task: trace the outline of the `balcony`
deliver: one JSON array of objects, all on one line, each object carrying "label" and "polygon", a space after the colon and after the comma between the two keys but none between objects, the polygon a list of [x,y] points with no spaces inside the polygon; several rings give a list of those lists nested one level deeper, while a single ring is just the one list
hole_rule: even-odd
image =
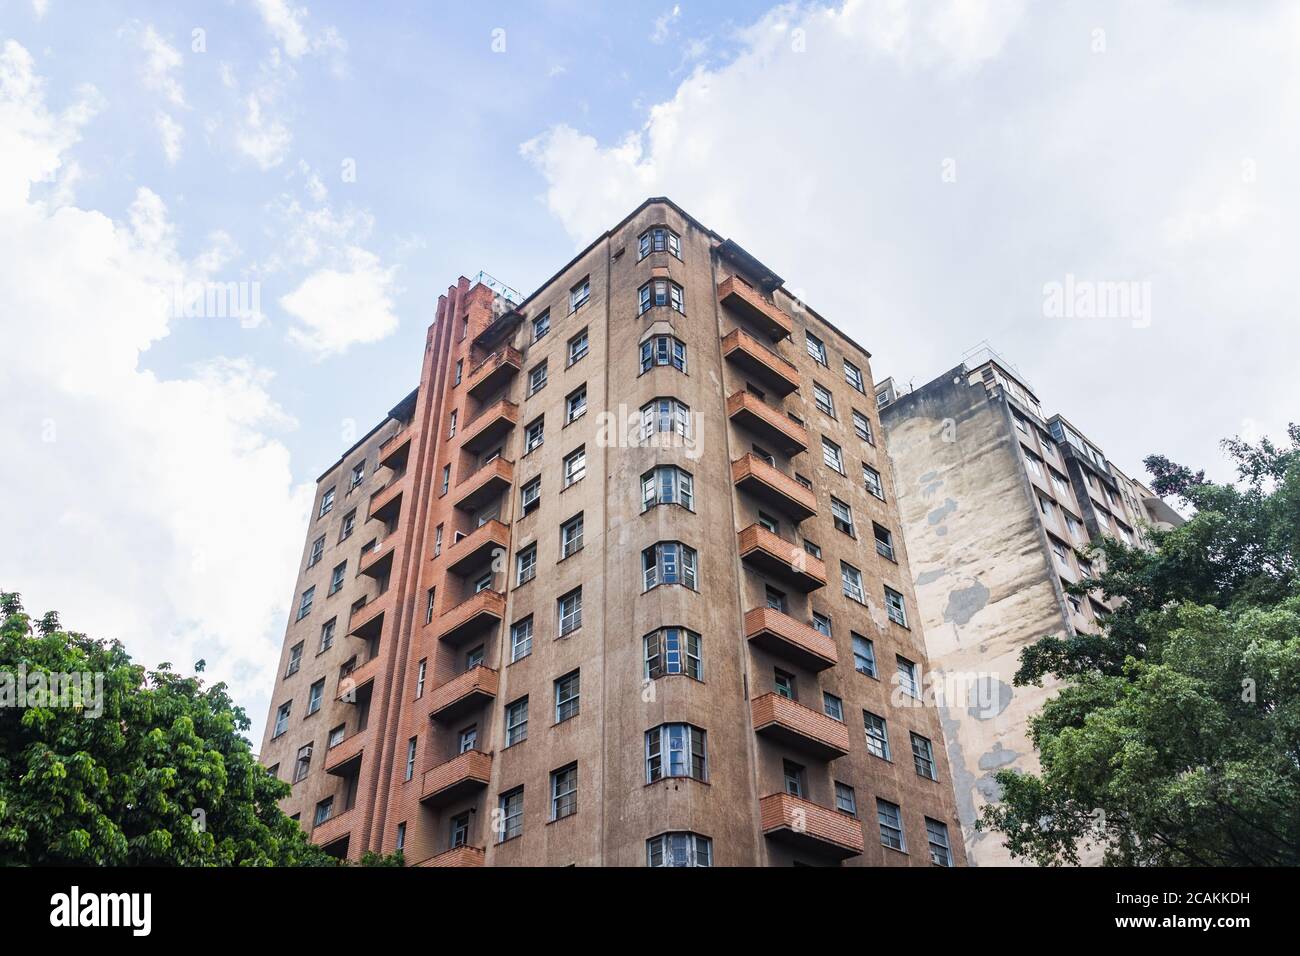
[{"label": "balcony", "polygon": [[800,386],[800,376],[796,366],[787,359],[746,331],[738,328],[722,338],[722,350],[724,358],[734,363],[747,374],[763,381],[769,389],[783,397],[798,390]]},{"label": "balcony", "polygon": [[801,751],[822,760],[832,760],[848,753],[850,745],[849,731],[845,724],[772,691],[751,700],[752,721],[755,732],[784,745]]},{"label": "balcony", "polygon": [[484,590],[443,613],[439,619],[438,639],[454,647],[477,635],[487,628],[500,623],[505,614],[505,594],[492,590]]},{"label": "balcony", "polygon": [[341,776],[349,776],[359,771],[367,734],[363,729],[353,733],[336,745],[327,749],[324,766],[326,773]]},{"label": "balcony", "polygon": [[756,396],[746,391],[733,393],[727,400],[727,414],[732,421],[754,433],[765,444],[775,446],[785,454],[792,455],[806,451],[809,443],[806,429],[779,410],[768,406]]},{"label": "balcony", "polygon": [[468,574],[490,561],[496,553],[504,556],[509,547],[510,527],[498,520],[493,519],[486,522],[468,535],[453,544],[446,552],[449,572],[461,575]]},{"label": "balcony", "polygon": [[474,472],[456,485],[453,499],[455,507],[469,511],[473,511],[504,493],[513,483],[514,475],[514,463],[507,459],[497,457]]},{"label": "balcony", "polygon": [[825,586],[827,582],[825,567],[822,561],[807,553],[802,547],[786,541],[760,525],[754,524],[743,529],[738,535],[740,558],[763,573],[780,579],[790,586],[806,593]]},{"label": "balcony", "polygon": [[745,614],[744,621],[745,636],[753,644],[796,665],[816,672],[833,666],[838,660],[835,641],[809,625],[798,621],[772,608],[760,607],[752,609]]},{"label": "balcony", "polygon": [[436,806],[452,802],[487,786],[489,784],[493,755],[472,749],[424,773],[420,800],[430,805]]},{"label": "balcony", "polygon": [[408,460],[413,434],[413,424],[408,422],[400,427],[396,432],[382,443],[379,450],[378,462],[381,467],[387,467],[394,470],[403,470]]},{"label": "balcony", "polygon": [[501,399],[480,412],[472,419],[465,423],[461,440],[463,448],[472,451],[478,451],[504,439],[518,423],[519,408],[517,404],[505,399]]},{"label": "balcony", "polygon": [[464,845],[447,850],[414,865],[418,867],[483,867],[485,863],[485,852],[483,848]]},{"label": "balcony", "polygon": [[378,579],[382,579],[390,575],[398,537],[394,534],[384,539],[376,541],[360,555],[358,573]]},{"label": "balcony", "polygon": [[776,793],[760,799],[761,826],[765,836],[803,850],[809,850],[840,860],[861,854],[865,847],[859,820],[840,812],[785,793]]},{"label": "balcony", "polygon": [[391,608],[393,588],[375,597],[371,598],[361,607],[353,611],[350,616],[348,634],[366,640],[377,638],[381,635],[385,613]]},{"label": "balcony", "polygon": [[373,683],[382,666],[380,657],[375,656],[354,667],[350,673],[341,676],[339,682],[335,700],[340,702],[355,703],[365,688]]},{"label": "balcony", "polygon": [[764,331],[774,342],[791,335],[793,327],[792,319],[783,311],[767,300],[757,291],[735,276],[731,276],[720,284],[718,292],[720,302],[744,317]]},{"label": "balcony", "polygon": [[399,518],[403,493],[407,483],[403,473],[393,475],[385,486],[371,494],[368,519],[381,521],[386,524],[390,524]]},{"label": "balcony", "polygon": [[499,683],[499,672],[485,666],[477,666],[460,674],[433,690],[430,695],[430,718],[438,720],[449,720],[493,700],[497,694]]},{"label": "balcony", "polygon": [[335,814],[319,824],[313,826],[311,833],[311,842],[323,848],[327,847],[349,837],[351,833],[351,829],[359,817],[351,808]]},{"label": "balcony", "polygon": [[465,379],[468,395],[480,400],[494,393],[520,371],[523,361],[521,353],[513,347],[506,346],[493,353],[469,371]]},{"label": "balcony", "polygon": [[732,479],[735,486],[787,514],[797,523],[817,514],[816,498],[813,492],[755,455],[748,454],[732,462]]}]

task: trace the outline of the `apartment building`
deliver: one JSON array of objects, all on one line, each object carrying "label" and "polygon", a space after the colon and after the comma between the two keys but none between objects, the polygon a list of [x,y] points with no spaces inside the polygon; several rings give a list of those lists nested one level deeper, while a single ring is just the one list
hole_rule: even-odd
[{"label": "apartment building", "polygon": [[1085,597],[1068,594],[1065,587],[1095,573],[1075,552],[1103,534],[1136,546],[1149,546],[1149,529],[1175,527],[1182,517],[1145,486],[1122,473],[1095,444],[1061,415],[1045,416],[1035,392],[1009,362],[987,348],[912,392],[900,393],[890,378],[877,385],[877,400],[895,480],[903,533],[909,548],[918,609],[929,650],[932,683],[941,717],[967,852],[972,865],[1014,865],[998,835],[973,829],[981,807],[999,796],[995,775],[1007,767],[1033,772],[1040,766],[1028,736],[1028,721],[1056,690],[1055,685],[1016,687],[1012,684],[1022,649],[1045,635],[1092,631],[1111,609],[1098,592]]},{"label": "apartment building", "polygon": [[781,277],[662,197],[646,201],[525,298],[487,276],[457,281],[439,301],[416,390],[321,477],[261,758],[294,787],[284,804],[319,844],[342,856],[401,850],[409,864],[437,866],[964,865],[965,855],[937,712],[920,691],[929,665],[874,397],[869,353],[786,292]]}]

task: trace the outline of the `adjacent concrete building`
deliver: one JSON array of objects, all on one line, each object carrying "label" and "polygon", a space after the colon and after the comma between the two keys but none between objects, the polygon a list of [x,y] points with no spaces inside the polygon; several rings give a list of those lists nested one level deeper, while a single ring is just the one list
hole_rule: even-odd
[{"label": "adjacent concrete building", "polygon": [[437,304],[418,387],[321,477],[261,757],[294,787],[285,804],[318,843],[343,856],[400,849],[412,865],[963,865],[965,857],[937,711],[921,694],[927,655],[880,432],[868,353],[785,291],[781,277],[664,198],[646,201],[525,298],[485,276],[459,280]]},{"label": "adjacent concrete building", "polygon": [[877,400],[889,450],[919,608],[931,662],[932,685],[940,711],[968,855],[973,865],[1005,865],[1013,862],[997,835],[974,830],[979,808],[997,797],[996,772],[1010,767],[1033,772],[1039,765],[1028,736],[1028,720],[1056,690],[1049,681],[1042,687],[1012,685],[1022,649],[1045,635],[1093,630],[1109,608],[1099,595],[1076,597],[1065,588],[1094,572],[1075,552],[1102,534],[1145,547],[1150,527],[1169,527],[1183,520],[1148,488],[1122,474],[1089,439],[1060,415],[1044,416],[1039,400],[1024,378],[996,353],[986,349],[915,391],[901,395],[888,378],[877,387]]}]

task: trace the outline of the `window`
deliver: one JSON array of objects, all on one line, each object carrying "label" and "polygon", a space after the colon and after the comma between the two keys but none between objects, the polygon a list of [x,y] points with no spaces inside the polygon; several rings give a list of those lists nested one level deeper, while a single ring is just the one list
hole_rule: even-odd
[{"label": "window", "polygon": [[405,846],[406,822],[400,822],[397,827],[395,848],[397,852],[403,851]]},{"label": "window", "polygon": [[306,777],[310,770],[313,748],[310,743],[299,748],[296,756],[293,782],[297,783]]},{"label": "window", "polygon": [[580,702],[580,672],[576,670],[554,681],[555,705],[555,723],[561,723],[576,716],[579,712]]},{"label": "window", "polygon": [[352,509],[344,516],[341,524],[339,541],[342,542],[351,536],[355,529],[356,521],[356,509]]},{"label": "window", "polygon": [[450,822],[449,837],[449,847],[453,849],[467,845],[469,834],[470,814],[466,812],[453,817]]},{"label": "window", "polygon": [[758,524],[771,533],[775,535],[779,535],[780,530],[778,521],[770,515],[760,510],[758,513]]},{"label": "window", "polygon": [[1025,420],[1018,414],[1012,413],[1015,427],[1024,434],[1028,435],[1029,433],[1028,426]]},{"label": "window", "polygon": [[811,490],[813,487],[811,480],[802,474],[796,473],[795,475],[795,479],[799,484],[808,489]]},{"label": "window", "polygon": [[805,768],[801,765],[789,760],[783,760],[783,774],[786,793],[800,798],[804,797],[806,791],[805,778]]},{"label": "window", "polygon": [[590,277],[586,277],[572,288],[570,294],[570,313],[574,312],[584,304],[590,298]]},{"label": "window", "polygon": [[548,309],[532,320],[532,341],[537,342],[550,332],[550,322],[549,311]]},{"label": "window", "polygon": [[933,753],[932,744],[930,740],[913,732],[911,736],[911,744],[916,772],[919,776],[933,780],[937,780],[937,776]]},{"label": "window", "polygon": [[902,594],[886,586],[884,589],[886,608],[889,619],[900,626],[907,627],[906,609]]},{"label": "window", "polygon": [[472,725],[461,730],[459,734],[458,747],[458,754],[463,754],[477,749],[477,725]]},{"label": "window", "polygon": [[558,600],[559,630],[559,636],[564,636],[580,627],[582,623],[582,592],[580,587],[563,596]]},{"label": "window", "polygon": [[567,364],[571,366],[579,361],[589,353],[589,339],[588,330],[585,328],[568,340],[567,346]]},{"label": "window", "polygon": [[857,818],[856,797],[853,787],[837,781],[834,785],[835,795],[835,806],[838,811],[852,817]]},{"label": "window", "polygon": [[458,386],[462,382],[463,376],[463,369],[464,359],[458,359],[455,366],[455,371],[454,386]]},{"label": "window", "polygon": [[813,612],[812,617],[812,623],[815,630],[828,637],[832,636],[831,620],[829,617],[818,612]]},{"label": "window", "polygon": [[291,710],[292,701],[287,701],[278,708],[273,733],[273,739],[281,735],[286,732]]},{"label": "window", "polygon": [[503,842],[523,834],[523,807],[524,787],[520,786],[506,793],[501,794],[499,798],[499,818],[501,822],[501,831],[498,842]]},{"label": "window", "polygon": [[795,683],[795,676],[778,668],[774,670],[774,690],[780,696],[793,701],[797,701],[797,691]]},{"label": "window", "polygon": [[851,632],[854,662],[855,670],[873,678],[878,678],[873,641],[858,634]]},{"label": "window", "polygon": [[896,656],[896,662],[899,685],[907,695],[915,699],[920,699],[919,676],[917,667],[914,662],[900,656]]},{"label": "window", "polygon": [[638,315],[643,314],[651,308],[667,306],[680,313],[684,313],[684,293],[682,287],[667,279],[654,279],[641,287],[638,292]]},{"label": "window", "polygon": [[686,372],[686,344],[673,336],[661,335],[644,340],[641,345],[641,372],[645,372],[656,366],[671,366],[682,372]]},{"label": "window", "polygon": [[540,391],[547,383],[548,378],[547,365],[546,361],[543,361],[529,372],[527,395],[530,397]]},{"label": "window", "polygon": [[322,497],[318,513],[318,517],[323,517],[331,511],[333,507],[335,498],[335,488],[332,486],[326,490]]},{"label": "window", "polygon": [[333,645],[336,627],[336,618],[331,618],[322,626],[320,640],[319,653],[322,653],[330,649]]},{"label": "window", "polygon": [[527,454],[533,451],[543,443],[544,437],[544,416],[538,418],[526,427],[525,432],[524,453]]},{"label": "window", "polygon": [[1075,540],[1080,540],[1082,537],[1082,525],[1073,515],[1063,511],[1066,526],[1068,531]]},{"label": "window", "polygon": [[669,626],[657,630],[643,637],[644,661],[644,675],[646,679],[655,679],[667,675],[683,674],[697,680],[702,680],[702,663],[701,638],[699,634],[676,626]]},{"label": "window", "polygon": [[828,692],[823,691],[823,709],[825,714],[835,720],[840,722],[844,722],[843,708],[843,703],[841,698]]},{"label": "window", "polygon": [[347,562],[345,561],[334,567],[331,576],[331,583],[328,591],[328,595],[332,595],[341,589],[345,581],[346,566]]},{"label": "window", "polygon": [[313,825],[318,826],[328,821],[333,815],[333,795],[317,803],[315,807],[313,819]]},{"label": "window", "polygon": [[850,505],[831,495],[830,502],[834,528],[851,537],[855,537],[853,521]]},{"label": "window", "polygon": [[465,670],[469,671],[484,664],[484,645],[479,645],[466,652],[465,659]]},{"label": "window", "polygon": [[891,760],[886,720],[879,715],[863,710],[866,743],[869,753],[884,760]]},{"label": "window", "polygon": [[505,744],[507,748],[527,739],[528,727],[528,698],[525,696],[507,706],[505,716],[506,739]]},{"label": "window", "polygon": [[302,594],[298,611],[296,616],[296,620],[300,620],[309,614],[312,606],[314,595],[315,587],[313,586],[306,589]]},{"label": "window", "polygon": [[364,481],[366,461],[363,459],[351,468],[349,483],[349,492],[359,486]]},{"label": "window", "polygon": [[583,546],[583,514],[580,513],[562,524],[560,531],[561,559],[566,558],[580,550]]},{"label": "window", "polygon": [[652,867],[710,867],[712,858],[710,839],[690,832],[674,832],[660,835],[647,840],[647,866]]},{"label": "window", "polygon": [[533,635],[533,615],[529,615],[511,626],[511,663],[516,662],[530,655],[532,651]]},{"label": "window", "polygon": [[448,433],[448,438],[455,437],[457,429],[458,417],[458,410],[454,409],[450,412],[449,418]]},{"label": "window", "polygon": [[807,539],[803,539],[803,551],[821,561],[822,553],[820,546]]},{"label": "window", "polygon": [[303,643],[299,642],[291,648],[288,663],[286,669],[285,677],[291,676],[299,670],[301,663],[303,648]]},{"label": "window", "polygon": [[654,400],[642,407],[642,440],[647,439],[657,433],[676,433],[688,439],[691,434],[690,411],[688,406],[674,398],[662,397]]},{"label": "window", "polygon": [[418,666],[415,697],[418,699],[422,698],[425,686],[427,671],[427,659],[420,659]]},{"label": "window", "polygon": [[681,584],[693,590],[697,590],[697,554],[695,550],[678,542],[659,542],[643,551],[644,590],[648,591],[656,586]]},{"label": "window", "polygon": [[521,487],[522,514],[526,516],[538,507],[540,502],[540,492],[541,480],[540,476],[531,480]]},{"label": "window", "polygon": [[952,858],[948,836],[947,824],[925,817],[930,859],[933,865],[945,867],[952,867]]},{"label": "window", "polygon": [[332,729],[329,734],[328,741],[328,748],[336,747],[344,741],[346,737],[346,726],[341,724]]},{"label": "window", "polygon": [[309,691],[309,700],[306,713],[308,716],[313,714],[320,710],[323,698],[325,679],[321,678],[312,684]]},{"label": "window", "polygon": [[418,737],[411,737],[408,741],[404,778],[405,782],[413,779],[416,760]]},{"label": "window", "polygon": [[862,581],[861,572],[851,565],[841,561],[842,590],[844,595],[857,602],[865,604],[865,596]]},{"label": "window", "polygon": [[878,798],[877,807],[881,841],[883,845],[902,852],[906,852],[901,819],[901,811],[898,805]]},{"label": "window", "polygon": [[689,724],[671,722],[652,729],[646,733],[646,767],[647,783],[670,777],[689,777],[702,781],[706,780],[707,769],[706,752],[706,732]]},{"label": "window", "polygon": [[426,625],[432,622],[435,612],[435,607],[436,587],[430,587],[426,593],[425,623]]},{"label": "window", "polygon": [[834,442],[823,436],[822,441],[824,462],[827,466],[840,473],[844,474],[842,451],[840,447]]},{"label": "window", "polygon": [[440,524],[436,526],[435,532],[434,553],[434,557],[439,556],[442,549],[444,524]]},{"label": "window", "polygon": [[643,258],[652,253],[667,252],[680,259],[680,240],[677,234],[663,226],[657,226],[640,235],[638,245],[638,259]]},{"label": "window", "polygon": [[576,762],[551,773],[551,820],[558,820],[576,813],[577,809],[578,770]]},{"label": "window", "polygon": [[875,542],[876,550],[879,555],[891,561],[896,561],[892,540],[892,535],[890,531],[882,526],[873,522],[873,531]]},{"label": "window", "polygon": [[516,585],[521,585],[535,578],[537,565],[537,548],[535,542],[520,550],[516,556]]},{"label": "window", "polygon": [[1065,545],[1056,539],[1049,536],[1050,547],[1061,565],[1068,570],[1070,567],[1069,557]]},{"label": "window", "polygon": [[768,585],[765,588],[765,601],[767,607],[782,613],[785,613],[787,609],[787,601],[785,593]]},{"label": "window", "polygon": [[587,407],[587,389],[585,383],[566,397],[566,424],[571,423],[585,414]]},{"label": "window", "polygon": [[564,470],[564,488],[568,487],[585,477],[586,465],[585,446],[581,446],[565,457],[563,462]]},{"label": "window", "polygon": [[874,438],[871,424],[869,419],[862,413],[856,410],[852,410],[852,419],[855,432],[864,442],[874,445]]},{"label": "window", "polygon": [[864,463],[862,466],[864,483],[867,491],[874,496],[883,501],[885,498],[880,472]]},{"label": "window", "polygon": [[833,398],[830,392],[825,388],[819,384],[813,383],[814,400],[817,408],[825,414],[833,418],[835,417]]},{"label": "window", "polygon": [[449,489],[451,466],[448,464],[443,466],[441,481],[441,494],[446,495]]},{"label": "window", "polygon": [[843,361],[845,381],[856,390],[865,394],[865,390],[864,379],[861,370],[856,366],[846,360]]},{"label": "window", "polygon": [[1065,478],[1053,469],[1049,469],[1050,477],[1058,495],[1064,498],[1068,501],[1069,491],[1069,485]]},{"label": "window", "polygon": [[828,365],[826,349],[824,343],[817,337],[810,332],[806,332],[806,348],[809,355],[819,364],[824,366]]},{"label": "window", "polygon": [[313,542],[307,564],[308,568],[314,567],[322,558],[325,545],[325,536],[322,535]]},{"label": "window", "polygon": [[675,466],[660,466],[642,475],[642,510],[645,511],[654,506],[664,504],[678,504],[693,511],[693,475]]},{"label": "window", "polygon": [[1041,459],[1022,447],[1027,466],[1032,475],[1041,480],[1044,478],[1043,466]]}]

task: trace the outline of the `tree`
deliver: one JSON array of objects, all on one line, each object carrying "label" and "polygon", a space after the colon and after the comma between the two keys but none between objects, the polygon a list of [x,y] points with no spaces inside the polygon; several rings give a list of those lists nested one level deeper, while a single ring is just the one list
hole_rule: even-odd
[{"label": "tree", "polygon": [[1099,634],[1043,638],[1023,651],[1016,684],[1040,683],[1049,674],[1065,684],[1031,722],[1031,738],[1041,758],[1041,774],[998,773],[1001,801],[984,807],[979,827],[1002,831],[1011,852],[1043,865],[1078,863],[1080,847],[1103,846],[1105,863],[1123,865],[1300,865],[1300,495],[1300,427],[1290,426],[1290,447],[1230,440],[1223,445],[1237,465],[1238,481],[1220,485],[1159,455],[1145,460],[1157,494],[1176,496],[1196,513],[1180,528],[1152,532],[1153,550],[1143,552],[1104,538],[1089,549],[1106,557],[1101,574],[1070,589],[1081,595],[1095,589],[1122,602],[1102,623]]},{"label": "tree", "polygon": [[[0,865],[335,865],[336,861],[309,842],[303,830],[276,805],[291,789],[258,764],[243,733],[251,724],[220,683],[205,689],[200,678],[179,676],[165,663],[152,672],[132,662],[120,643],[102,641],[62,630],[56,613],[46,614],[34,627],[15,593],[2,593],[0,601]],[[70,685],[63,699],[50,699],[41,688],[53,688],[57,675],[90,675]]]}]

